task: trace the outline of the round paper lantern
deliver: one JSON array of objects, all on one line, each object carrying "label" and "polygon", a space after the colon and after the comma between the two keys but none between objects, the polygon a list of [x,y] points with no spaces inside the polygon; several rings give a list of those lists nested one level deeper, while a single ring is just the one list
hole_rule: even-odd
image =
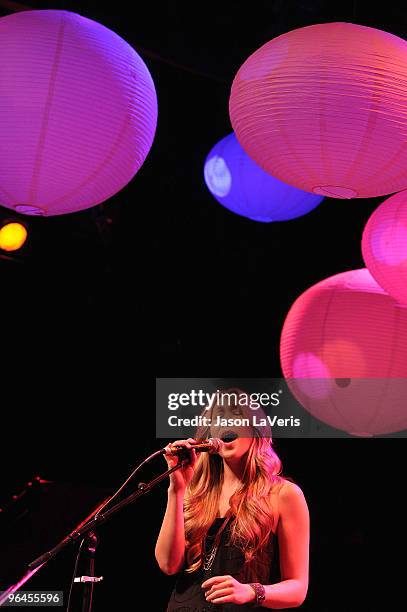
[{"label": "round paper lantern", "polygon": [[291,307],[282,330],[280,353],[283,373],[291,390],[296,398],[312,415],[338,429],[357,435],[375,435],[399,431],[407,428],[407,308],[400,305],[377,284],[365,267],[364,268],[335,275],[316,284],[302,294]]},{"label": "round paper lantern", "polygon": [[407,191],[403,191],[391,197],[379,206],[371,216],[364,230],[362,241],[362,250],[365,263],[370,272],[377,282],[393,297],[404,304],[407,304]]},{"label": "round paper lantern", "polygon": [[91,207],[111,197],[126,185],[140,168],[152,144],[157,120],[157,104],[154,84],[145,65],[134,49],[116,34],[100,24],[71,12],[55,10],[36,10],[16,13],[0,19],[0,204],[21,213],[36,215],[58,215]]},{"label": "round paper lantern", "polygon": [[337,198],[362,198],[392,193],[407,188],[407,116],[405,102],[407,95],[407,42],[389,33],[372,28],[346,23],[327,23],[296,29],[271,40],[249,57],[239,70],[233,82],[230,100],[230,115],[233,128],[239,141],[249,156],[266,171],[277,178],[300,189]]},{"label": "round paper lantern", "polygon": [[256,221],[267,222],[289,220],[303,215],[315,208],[322,201],[323,197],[308,193],[290,186],[268,174],[250,159],[232,133],[224,138],[215,145],[207,157],[204,168],[204,174],[206,185],[217,201],[233,212]]}]

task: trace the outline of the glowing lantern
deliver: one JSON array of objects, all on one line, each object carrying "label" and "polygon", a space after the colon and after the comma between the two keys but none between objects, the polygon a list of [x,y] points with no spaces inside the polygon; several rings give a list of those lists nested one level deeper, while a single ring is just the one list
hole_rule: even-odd
[{"label": "glowing lantern", "polygon": [[240,143],[249,156],[266,171],[281,180],[300,189],[337,198],[361,198],[392,193],[407,188],[407,114],[404,107],[407,94],[407,42],[384,31],[348,23],[327,23],[296,29],[271,40],[249,57],[239,70],[233,82],[230,100],[230,115],[233,128]]},{"label": "glowing lantern", "polygon": [[357,435],[374,435],[395,432],[407,428],[407,309],[399,304],[375,282],[366,268],[339,274],[319,282],[301,295],[290,309],[283,327],[281,342],[281,363],[284,376],[295,397],[312,415],[336,428]]},{"label": "glowing lantern", "polygon": [[117,35],[100,24],[73,13],[56,10],[37,10],[20,12],[0,18],[0,204],[22,213],[34,215],[58,215],[91,207],[111,197],[126,185],[140,168],[152,144],[156,126],[157,106],[154,84],[145,65],[133,48]]},{"label": "glowing lantern", "polygon": [[362,242],[362,250],[365,263],[370,272],[377,282],[393,297],[402,303],[407,304],[407,190],[393,196],[380,205],[371,216],[364,230]]},{"label": "glowing lantern", "polygon": [[27,236],[27,231],[24,225],[16,222],[6,224],[0,228],[0,249],[9,252],[15,251],[21,248],[24,244],[26,240]]},{"label": "glowing lantern", "polygon": [[304,215],[316,207],[323,198],[319,196],[302,191],[288,185],[269,175],[253,162],[243,150],[233,133],[224,138],[213,147],[205,162],[204,173],[206,185],[218,202],[233,212],[257,221],[265,222],[289,220]]}]

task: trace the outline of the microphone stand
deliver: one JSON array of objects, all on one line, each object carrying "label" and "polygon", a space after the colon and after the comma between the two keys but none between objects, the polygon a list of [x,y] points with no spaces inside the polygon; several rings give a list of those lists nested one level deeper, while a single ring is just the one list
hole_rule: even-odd
[{"label": "microphone stand", "polygon": [[99,580],[97,579],[92,580],[94,569],[94,559],[98,540],[94,530],[104,523],[121,509],[131,504],[148,492],[173,472],[189,464],[189,458],[180,458],[178,463],[147,483],[142,482],[138,484],[138,490],[102,513],[96,515],[79,528],[75,529],[58,543],[55,547],[40,556],[28,564],[28,569],[21,579],[19,580],[0,595],[0,607],[8,603],[9,596],[17,591],[39,570],[71,543],[76,541],[88,534],[86,545],[91,556],[88,567],[90,580],[85,582],[84,598],[82,611],[91,612],[92,606],[93,584]]},{"label": "microphone stand", "polygon": [[73,580],[76,582],[84,582],[82,612],[90,612],[92,609],[93,594],[94,584],[102,580],[102,577],[99,578],[95,576],[95,558],[96,548],[99,542],[99,539],[95,532],[91,530],[87,533],[84,544],[87,555],[86,565],[87,567],[87,576],[77,577]]}]

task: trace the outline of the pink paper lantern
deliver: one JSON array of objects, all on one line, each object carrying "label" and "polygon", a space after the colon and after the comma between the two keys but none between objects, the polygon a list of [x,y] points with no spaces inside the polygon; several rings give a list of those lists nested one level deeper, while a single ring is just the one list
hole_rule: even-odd
[{"label": "pink paper lantern", "polygon": [[407,42],[384,31],[348,23],[326,23],[293,30],[268,42],[247,59],[237,73],[232,86],[230,101],[230,115],[233,128],[240,143],[248,155],[269,174],[299,189],[337,198],[362,198],[392,193],[407,188],[407,114],[405,108],[407,93]]},{"label": "pink paper lantern", "polygon": [[21,213],[36,215],[58,215],[88,208],[106,200],[124,187],[141,167],[153,141],[157,117],[157,101],[153,81],[145,65],[134,49],[116,34],[100,24],[73,13],[56,10],[21,11],[0,19],[0,204]]},{"label": "pink paper lantern", "polygon": [[316,284],[302,294],[292,306],[286,318],[282,331],[280,351],[282,371],[293,394],[309,413],[336,428],[353,434],[366,436],[396,432],[407,428],[407,310],[386,293],[374,280],[366,268],[335,275]]},{"label": "pink paper lantern", "polygon": [[362,250],[365,263],[371,274],[384,290],[401,303],[407,304],[407,191],[403,191],[391,197],[381,204],[371,216],[364,230],[362,241]]}]

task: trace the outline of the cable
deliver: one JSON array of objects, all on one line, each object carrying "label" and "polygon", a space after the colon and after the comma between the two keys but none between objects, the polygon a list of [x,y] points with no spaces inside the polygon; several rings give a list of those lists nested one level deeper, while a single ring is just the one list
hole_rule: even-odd
[{"label": "cable", "polygon": [[230,82],[225,78],[219,76],[198,70],[192,67],[190,67],[167,58],[162,57],[162,56],[155,52],[136,45],[135,48],[139,52],[141,56],[145,56],[160,62],[168,65],[176,69],[183,71],[188,72],[197,76],[201,77],[215,81],[219,83],[227,84]]},{"label": "cable", "polygon": [[[141,467],[154,458],[162,454],[162,448],[161,450],[156,451],[149,456],[145,459],[134,469],[126,480],[112,496],[106,500],[98,510],[91,520],[95,521],[104,508],[114,500],[121,492],[125,487],[132,479],[135,475],[141,468]],[[72,592],[74,581],[77,571],[79,563],[81,553],[85,538],[83,538],[79,546],[75,562],[74,570],[73,572],[69,590],[66,612],[69,612]]]},{"label": "cable", "polygon": [[66,612],[69,612],[71,599],[72,590],[78,567],[81,553],[83,545],[85,541],[85,538],[83,538],[79,545],[77,554],[74,568],[70,585],[67,604]]},{"label": "cable", "polygon": [[357,0],[353,0],[352,7],[352,21],[355,23],[357,19],[358,5],[358,4]]},{"label": "cable", "polygon": [[28,11],[34,10],[33,8],[26,5],[24,5],[20,3],[6,0],[1,0],[0,2],[0,6],[1,6],[8,10],[13,12]]},{"label": "cable", "polygon": [[[179,63],[171,59],[163,57],[158,53],[141,47],[135,44],[136,51],[140,53],[141,56],[145,56],[170,66],[176,69],[187,72],[194,75],[215,81],[219,83],[228,83],[227,79],[195,69],[194,67],[190,67]],[[11,12],[16,12],[38,10],[29,6],[15,2],[4,0],[0,0],[0,6]]]},{"label": "cable", "polygon": [[141,468],[145,464],[157,456],[162,454],[162,448],[161,450],[156,451],[141,462],[132,472],[123,484],[119,488],[98,510],[94,516],[92,520],[96,520],[101,511],[116,498],[130,481]]}]

